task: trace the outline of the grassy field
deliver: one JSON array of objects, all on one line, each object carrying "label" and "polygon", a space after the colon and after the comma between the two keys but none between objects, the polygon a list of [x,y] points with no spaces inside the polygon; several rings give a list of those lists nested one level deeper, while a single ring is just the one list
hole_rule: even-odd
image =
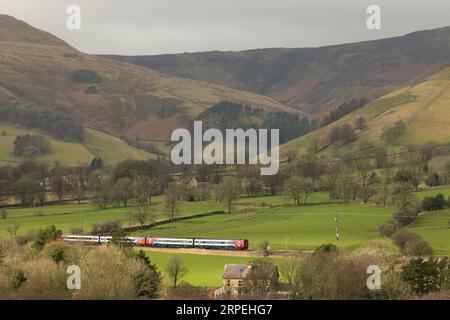
[{"label": "grassy field", "polygon": [[14,148],[13,143],[18,135],[32,134],[36,134],[44,136],[50,141],[51,147],[51,153],[39,158],[39,160],[45,163],[52,164],[57,160],[66,165],[76,166],[78,162],[85,163],[89,163],[94,157],[92,153],[81,144],[74,143],[70,143],[54,139],[46,133],[38,130],[31,130],[20,128],[5,124],[0,124],[0,132],[5,132],[6,135],[0,135],[0,165],[16,165],[26,160],[24,159],[26,158],[14,156],[13,152]]},{"label": "grassy field", "polygon": [[[46,227],[52,224],[66,233],[70,232],[73,228],[82,228],[86,231],[90,231],[93,223],[100,223],[112,220],[121,220],[123,226],[131,225],[126,213],[128,209],[132,211],[132,207],[128,208],[109,208],[105,210],[100,210],[93,204],[67,204],[63,205],[51,205],[43,207],[29,208],[7,208],[8,216],[5,220],[0,220],[0,236],[8,236],[8,227],[17,223],[20,224],[19,234],[23,234],[29,231]],[[181,204],[179,208],[180,211],[179,216],[183,216],[220,210],[222,206],[212,203],[204,203],[200,202],[193,206],[190,204]],[[155,221],[165,219],[160,203],[156,203],[153,207],[152,219]]]},{"label": "grassy field", "polygon": [[103,159],[107,163],[111,165],[115,165],[120,162],[129,159],[142,160],[151,159],[155,159],[156,155],[138,149],[129,145],[123,141],[117,138],[101,132],[86,128],[85,131],[85,137],[84,146],[94,155]]},{"label": "grassy field", "polygon": [[[158,236],[199,237],[244,238],[249,239],[251,248],[257,248],[263,241],[268,240],[273,249],[301,249],[310,250],[324,243],[334,243],[341,247],[352,249],[365,244],[369,241],[380,237],[377,228],[392,217],[395,210],[391,208],[382,208],[373,206],[356,204],[329,204],[325,205],[314,205],[303,207],[292,206],[258,209],[254,212],[238,213],[228,215],[214,216],[176,222],[169,225],[158,226],[147,230],[135,232],[136,234]],[[335,215],[339,214],[341,240],[335,240]]]},{"label": "grassy field", "polygon": [[[146,253],[150,258],[152,262],[157,266],[159,271],[163,273],[170,258],[175,255],[179,255],[189,271],[183,280],[197,286],[212,287],[220,287],[222,284],[222,276],[225,264],[246,264],[252,262],[253,259],[249,257],[232,257],[212,255],[187,254],[179,253],[168,253],[147,251]],[[274,259],[269,258],[268,260],[278,265],[282,264],[286,259],[281,258]]]},{"label": "grassy field", "polygon": [[38,158],[38,161],[52,165],[56,161],[68,166],[75,166],[81,163],[89,164],[94,157],[101,157],[108,165],[114,165],[121,161],[128,159],[144,160],[157,158],[155,155],[128,145],[123,141],[115,137],[85,127],[85,140],[81,143],[72,143],[54,139],[47,133],[36,129],[31,130],[0,123],[0,133],[5,133],[5,135],[0,134],[0,165],[16,165],[26,160],[25,158],[14,156],[13,152],[14,148],[13,143],[17,136],[26,134],[35,135],[41,135],[45,137],[50,141],[52,151],[48,154]]},{"label": "grassy field", "polygon": [[450,209],[434,212],[428,212],[421,215],[418,220],[411,225],[408,229],[418,234],[424,238],[433,248],[436,255],[450,255]]},{"label": "grassy field", "polygon": [[425,198],[426,197],[433,197],[440,193],[444,195],[447,199],[448,196],[450,196],[450,186],[438,186],[440,187],[431,188],[421,191],[417,192],[416,195],[421,199]]}]

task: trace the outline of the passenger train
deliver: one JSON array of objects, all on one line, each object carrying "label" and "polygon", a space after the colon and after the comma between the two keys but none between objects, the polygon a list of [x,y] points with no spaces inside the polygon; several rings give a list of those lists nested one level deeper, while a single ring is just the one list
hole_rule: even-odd
[{"label": "passenger train", "polygon": [[[248,250],[248,240],[244,239],[214,239],[192,238],[165,238],[143,237],[137,237],[129,236],[127,238],[133,246],[148,247],[175,248],[194,248],[211,249],[234,250]],[[101,244],[111,242],[113,236],[74,235],[60,235],[59,240],[67,242],[82,242],[96,244]]]}]

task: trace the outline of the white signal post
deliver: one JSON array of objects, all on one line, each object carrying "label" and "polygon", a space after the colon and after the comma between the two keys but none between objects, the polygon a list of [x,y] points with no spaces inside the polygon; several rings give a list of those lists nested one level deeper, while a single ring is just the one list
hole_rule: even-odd
[{"label": "white signal post", "polygon": [[337,213],[336,216],[334,220],[335,220],[336,228],[336,240],[339,240],[339,216]]}]

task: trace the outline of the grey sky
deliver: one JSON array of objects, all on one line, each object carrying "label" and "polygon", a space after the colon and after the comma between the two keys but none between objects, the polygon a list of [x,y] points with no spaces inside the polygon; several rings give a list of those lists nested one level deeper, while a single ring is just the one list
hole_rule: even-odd
[{"label": "grey sky", "polygon": [[[0,0],[0,13],[8,14],[54,34],[86,53],[143,54],[175,53],[214,50],[240,50],[273,47],[308,47],[352,42],[396,36],[415,31],[450,25],[450,0],[237,0],[129,0],[125,1],[111,0]],[[366,8],[371,4],[378,4],[382,10],[382,30],[370,31],[366,28]],[[66,10],[69,4],[80,5],[82,13],[82,30],[71,31],[66,28]]]}]

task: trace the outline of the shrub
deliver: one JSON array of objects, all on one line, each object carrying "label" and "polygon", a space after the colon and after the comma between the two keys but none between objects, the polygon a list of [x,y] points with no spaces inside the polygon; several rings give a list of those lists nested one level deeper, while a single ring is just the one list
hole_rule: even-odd
[{"label": "shrub", "polygon": [[435,197],[425,197],[422,202],[422,209],[427,211],[431,211],[440,210],[444,209],[446,205],[446,200],[444,196],[440,193]]},{"label": "shrub", "polygon": [[428,186],[433,187],[441,185],[440,178],[440,177],[437,173],[433,173],[427,178],[425,182]]},{"label": "shrub", "polygon": [[333,244],[323,244],[321,245],[315,249],[314,253],[328,253],[337,252],[337,246]]},{"label": "shrub", "polygon": [[72,79],[74,82],[88,84],[100,83],[102,79],[101,78],[95,71],[81,69],[76,71],[72,74]]},{"label": "shrub", "polygon": [[416,241],[421,239],[420,236],[412,232],[408,231],[399,231],[392,236],[392,238],[396,245],[400,247],[402,249],[405,247],[408,242]]},{"label": "shrub", "polygon": [[168,290],[168,294],[167,298],[175,300],[193,300],[191,299],[197,300],[208,299],[208,290],[202,287],[194,286],[186,282],[182,282],[180,285],[175,288],[171,288]]},{"label": "shrub", "polygon": [[270,244],[268,240],[264,240],[260,245],[260,250],[264,257],[266,257],[270,255],[271,253],[271,249]]},{"label": "shrub", "polygon": [[421,239],[416,239],[418,240],[407,241],[403,249],[403,252],[408,255],[415,256],[428,256],[433,254],[433,250],[431,247],[425,240]]},{"label": "shrub", "polygon": [[119,220],[115,220],[111,221],[107,221],[103,223],[96,223],[92,225],[92,229],[91,233],[95,235],[110,234],[114,231],[122,229],[121,228],[121,221]]},{"label": "shrub", "polygon": [[87,94],[93,94],[97,93],[98,90],[97,90],[96,86],[90,86],[86,88],[84,92]]},{"label": "shrub", "polygon": [[88,251],[81,259],[78,266],[83,270],[82,289],[77,291],[77,298],[82,299],[110,300],[125,299],[133,299],[137,298],[137,290],[135,276],[142,272],[145,268],[144,264],[136,259],[130,257],[129,252],[114,245],[104,245]]},{"label": "shrub", "polygon": [[416,220],[418,215],[420,212],[420,208],[414,205],[410,205],[405,208],[400,211],[400,212],[396,213],[394,217],[396,221],[402,225],[402,226],[406,226],[410,224]]},{"label": "shrub", "polygon": [[4,220],[6,219],[8,215],[8,211],[5,209],[1,209],[0,212],[0,217]]},{"label": "shrub", "polygon": [[379,232],[383,235],[389,237],[390,237],[394,234],[401,229],[402,225],[396,221],[390,221],[384,224],[379,227]]},{"label": "shrub", "polygon": [[44,229],[39,230],[34,241],[33,245],[33,249],[40,251],[42,250],[46,243],[56,240],[62,233],[62,231],[57,229],[54,225],[52,225]]},{"label": "shrub", "polygon": [[426,260],[419,258],[410,260],[408,264],[402,268],[401,276],[402,280],[403,280],[410,284],[413,289],[418,295],[422,295],[439,290],[441,276],[438,265],[438,261],[433,258]]},{"label": "shrub", "polygon": [[393,241],[401,248],[404,254],[416,256],[425,255],[432,255],[433,251],[430,245],[423,239],[418,235],[409,231],[400,231],[392,236]]}]

